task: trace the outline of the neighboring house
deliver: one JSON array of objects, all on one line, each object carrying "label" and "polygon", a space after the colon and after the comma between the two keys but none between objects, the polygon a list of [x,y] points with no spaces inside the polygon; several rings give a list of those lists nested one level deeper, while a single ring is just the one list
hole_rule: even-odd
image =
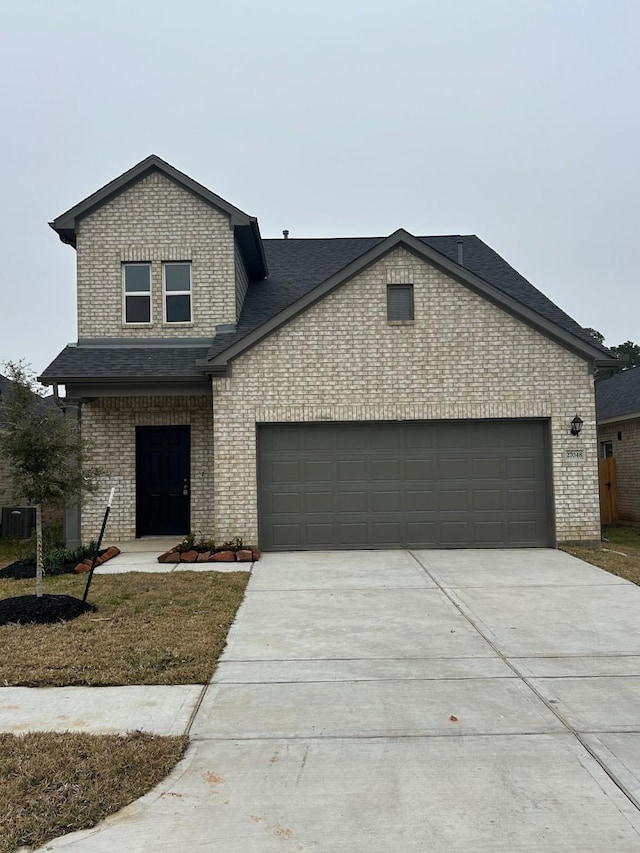
[{"label": "neighboring house", "polygon": [[615,457],[616,461],[618,514],[620,520],[640,522],[640,368],[635,367],[623,371],[596,383],[596,404],[599,453],[601,457]]},{"label": "neighboring house", "polygon": [[[67,346],[43,373],[41,382],[65,385],[67,398],[74,401],[95,462],[108,470],[101,493],[82,508],[82,537],[96,536],[109,487],[117,487],[109,531],[114,538],[201,533],[221,541],[238,535],[267,549],[554,546],[558,541],[600,539],[593,376],[594,364],[610,364],[612,354],[475,236],[416,237],[401,229],[384,238],[262,239],[257,221],[153,155],[51,222],[54,231],[77,252],[78,343]],[[585,423],[580,437],[570,435],[570,422],[577,413]]]}]

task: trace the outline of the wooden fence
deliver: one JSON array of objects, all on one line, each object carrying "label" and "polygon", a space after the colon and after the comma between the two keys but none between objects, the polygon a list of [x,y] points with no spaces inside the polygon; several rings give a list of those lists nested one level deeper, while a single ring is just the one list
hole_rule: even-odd
[{"label": "wooden fence", "polygon": [[598,460],[599,474],[600,511],[601,521],[602,525],[613,525],[618,523],[617,475],[616,474],[616,461],[614,456],[609,458],[602,458]]}]

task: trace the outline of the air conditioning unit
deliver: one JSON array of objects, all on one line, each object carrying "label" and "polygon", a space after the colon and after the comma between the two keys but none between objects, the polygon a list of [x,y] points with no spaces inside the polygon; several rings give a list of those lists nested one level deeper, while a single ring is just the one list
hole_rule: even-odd
[{"label": "air conditioning unit", "polygon": [[0,536],[5,538],[26,539],[30,538],[32,532],[36,524],[36,512],[34,507],[2,507],[1,516]]}]

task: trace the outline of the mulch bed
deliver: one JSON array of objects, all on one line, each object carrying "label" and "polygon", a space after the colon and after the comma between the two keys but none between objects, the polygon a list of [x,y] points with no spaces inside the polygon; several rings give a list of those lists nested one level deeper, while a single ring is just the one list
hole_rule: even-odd
[{"label": "mulch bed", "polygon": [[[0,579],[12,579],[19,580],[32,578],[36,578],[36,565],[31,559],[21,559],[0,570]],[[44,576],[72,573],[80,571],[89,571],[91,564],[91,558],[80,563],[73,562],[51,571],[44,570]],[[96,565],[100,565],[108,559],[120,553],[119,549],[113,547],[100,550]]]},{"label": "mulch bed", "polygon": [[0,626],[10,624],[48,624],[69,621],[78,617],[83,613],[97,610],[94,605],[69,595],[59,595],[45,594],[39,598],[35,595],[26,595],[8,598],[0,600]]}]

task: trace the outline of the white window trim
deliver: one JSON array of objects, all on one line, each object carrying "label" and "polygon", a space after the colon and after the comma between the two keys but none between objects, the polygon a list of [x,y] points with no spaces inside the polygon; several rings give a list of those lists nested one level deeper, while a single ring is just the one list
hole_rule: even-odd
[{"label": "white window trim", "polygon": [[[147,262],[124,262],[121,264],[122,286],[122,324],[127,327],[136,326],[149,326],[153,324],[152,274],[151,263]],[[126,266],[146,266],[149,270],[149,288],[148,292],[127,293],[126,288]],[[126,301],[127,297],[147,297],[149,300],[149,321],[127,321],[126,312]]]},{"label": "white window trim", "polygon": [[[185,260],[183,261],[172,261],[162,262],[162,283],[163,297],[162,301],[163,307],[163,324],[171,326],[192,326],[194,313],[193,296],[192,262]],[[173,296],[188,295],[190,298],[190,320],[186,321],[167,321],[167,295]],[[189,269],[189,290],[178,291],[174,290],[166,292],[166,267],[174,265],[188,265]]]}]

